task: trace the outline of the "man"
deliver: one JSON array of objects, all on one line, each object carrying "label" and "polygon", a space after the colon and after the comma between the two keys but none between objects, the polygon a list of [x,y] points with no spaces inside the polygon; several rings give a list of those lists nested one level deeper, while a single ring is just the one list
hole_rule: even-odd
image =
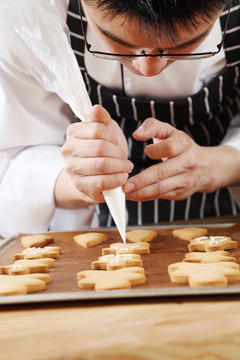
[{"label": "man", "polygon": [[[79,228],[81,221],[76,216],[90,205],[103,202],[102,190],[122,186],[126,193],[128,210],[128,224],[137,224],[229,214],[239,212],[227,187],[239,185],[239,173],[240,167],[238,122],[239,104],[238,48],[239,2],[234,0],[232,5],[225,1],[175,1],[171,4],[164,1],[97,1],[84,0],[81,10],[78,1],[72,1],[69,5],[67,22],[70,30],[72,45],[93,103],[102,105],[93,108],[90,123],[77,122],[70,126],[67,132],[67,140],[62,150],[66,166],[59,171],[56,179],[57,170],[52,175],[46,198],[54,193],[56,209],[53,216],[53,208],[43,221],[52,229],[61,229],[61,225]],[[100,225],[111,225],[111,220],[106,205],[100,204]],[[29,223],[31,211],[26,206],[25,217]],[[49,158],[43,157],[38,161],[43,164],[50,163]],[[57,153],[55,161],[59,167],[63,166]],[[50,125],[48,120],[47,124],[54,133],[56,122]],[[76,220],[67,222],[66,214]],[[80,10],[85,13],[81,23]],[[41,227],[35,221],[36,231]],[[59,214],[64,214],[62,222]],[[66,125],[65,119],[62,128]]]}]

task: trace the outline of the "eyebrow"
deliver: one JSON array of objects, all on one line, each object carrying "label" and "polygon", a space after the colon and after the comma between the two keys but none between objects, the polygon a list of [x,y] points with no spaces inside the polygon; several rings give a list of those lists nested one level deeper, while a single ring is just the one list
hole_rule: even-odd
[{"label": "eyebrow", "polygon": [[[168,51],[186,48],[188,46],[193,45],[197,43],[204,38],[209,34],[212,27],[211,25],[209,28],[208,28],[202,33],[194,38],[190,39],[190,40],[172,47],[171,47],[163,49],[160,49],[165,51],[168,50]],[[138,49],[141,47],[129,43],[122,39],[116,36],[107,30],[106,30],[102,28],[98,25],[96,24],[97,27],[101,33],[109,39],[113,41],[130,49]]]}]

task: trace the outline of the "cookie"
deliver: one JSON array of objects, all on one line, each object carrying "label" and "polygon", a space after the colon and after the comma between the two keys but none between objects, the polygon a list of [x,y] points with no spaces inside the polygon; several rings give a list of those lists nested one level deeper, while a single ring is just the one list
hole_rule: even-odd
[{"label": "cookie", "polygon": [[102,290],[128,289],[134,286],[145,284],[146,278],[144,273],[144,269],[140,267],[130,267],[113,271],[109,271],[89,270],[82,271],[77,274],[78,284],[79,289],[80,288],[96,289],[97,291]]},{"label": "cookie", "polygon": [[31,235],[21,236],[20,239],[21,243],[24,248],[37,247],[43,247],[50,243],[52,243],[54,242],[54,238],[53,237],[49,235],[37,234],[33,234]]},{"label": "cookie", "polygon": [[31,259],[50,258],[54,258],[54,259],[58,258],[62,250],[60,247],[44,246],[46,247],[35,247],[27,248],[22,251],[22,253],[14,254],[12,257],[13,261],[21,259]]},{"label": "cookie", "polygon": [[102,249],[102,255],[115,254],[115,255],[118,254],[149,254],[150,252],[150,247],[149,243],[144,242],[140,242],[138,243],[129,243],[131,244],[115,243],[111,244],[109,248],[106,248]]},{"label": "cookie", "polygon": [[97,261],[93,261],[92,264],[92,269],[95,270],[116,270],[128,267],[143,267],[143,263],[141,259],[141,255],[135,254],[110,254],[99,257]]},{"label": "cookie", "polygon": [[19,276],[9,275],[0,275],[0,296],[23,295],[44,290],[46,286],[47,285],[45,284],[50,282],[50,276],[47,274],[30,274],[26,275]]},{"label": "cookie", "polygon": [[172,233],[174,236],[179,238],[180,239],[184,240],[189,241],[195,238],[201,237],[206,235],[208,231],[206,228],[196,227],[183,227],[185,228],[181,228],[173,230]]},{"label": "cookie", "polygon": [[188,248],[190,252],[201,251],[212,252],[210,251],[229,250],[237,248],[237,242],[230,239],[232,238],[225,236],[215,236],[205,237],[206,236],[198,238],[191,240],[189,246],[188,244]]},{"label": "cookie", "polygon": [[193,252],[185,254],[185,259],[183,260],[184,262],[201,263],[206,263],[225,262],[236,262],[236,258],[234,257],[229,256],[229,252],[225,251],[214,251],[212,252]]},{"label": "cookie", "polygon": [[0,268],[0,274],[16,275],[20,275],[34,273],[44,273],[49,271],[49,267],[51,267],[55,265],[55,260],[51,258],[41,258],[43,259],[31,260],[24,260],[26,259],[20,260],[16,260],[13,264],[2,266]]},{"label": "cookie", "polygon": [[240,281],[240,276],[239,265],[235,263],[231,262],[209,263],[202,264],[183,262],[168,265],[168,272],[170,276],[171,282],[176,283],[189,284],[190,287],[201,286],[225,286],[229,284],[227,283]]},{"label": "cookie", "polygon": [[103,233],[93,232],[89,232],[87,233],[81,234],[74,236],[74,241],[79,245],[85,248],[87,248],[95,246],[102,243],[103,242],[108,239],[108,237],[107,235]]},{"label": "cookie", "polygon": [[136,230],[127,231],[126,234],[126,239],[131,242],[150,242],[157,236],[157,232],[153,230],[141,229],[134,229]]}]

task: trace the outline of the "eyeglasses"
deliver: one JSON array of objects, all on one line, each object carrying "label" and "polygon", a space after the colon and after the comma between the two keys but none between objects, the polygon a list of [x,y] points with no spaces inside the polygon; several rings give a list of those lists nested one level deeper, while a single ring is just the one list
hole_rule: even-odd
[{"label": "eyeglasses", "polygon": [[92,51],[91,48],[91,44],[88,43],[84,29],[82,13],[80,0],[78,0],[79,12],[82,32],[83,34],[85,45],[89,53],[98,58],[103,59],[109,60],[126,61],[132,61],[136,60],[140,58],[144,59],[148,57],[158,57],[163,58],[167,60],[195,60],[208,58],[217,55],[221,51],[224,41],[229,21],[230,15],[230,11],[232,3],[232,0],[229,1],[229,7],[225,26],[222,37],[222,41],[217,45],[217,50],[212,52],[205,52],[186,54],[164,54],[164,50],[159,50],[159,54],[147,54],[143,49],[140,54],[134,55],[124,54],[106,53],[108,52]]}]

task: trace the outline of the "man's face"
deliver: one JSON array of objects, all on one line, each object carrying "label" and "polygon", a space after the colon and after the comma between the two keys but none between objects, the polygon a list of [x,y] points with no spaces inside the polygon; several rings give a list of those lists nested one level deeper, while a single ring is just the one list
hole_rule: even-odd
[{"label": "man's face", "polygon": [[[169,54],[179,54],[183,53],[188,54],[192,53],[202,42],[210,32],[215,22],[220,15],[222,10],[219,13],[212,17],[211,21],[206,22],[200,16],[197,27],[193,27],[187,30],[177,25],[177,30],[178,36],[174,42],[162,34],[158,37],[154,32],[151,33],[144,31],[144,27],[140,28],[138,21],[134,19],[130,21],[123,15],[110,20],[101,9],[94,8],[83,3],[83,7],[90,26],[92,30],[104,47],[110,53],[135,55],[140,54],[143,50],[148,54],[157,54],[160,49]],[[154,76],[159,74],[168,66],[173,62],[159,57],[148,57],[130,61],[120,61],[124,66],[134,73],[141,76]],[[209,49],[210,52],[215,49]]]}]

